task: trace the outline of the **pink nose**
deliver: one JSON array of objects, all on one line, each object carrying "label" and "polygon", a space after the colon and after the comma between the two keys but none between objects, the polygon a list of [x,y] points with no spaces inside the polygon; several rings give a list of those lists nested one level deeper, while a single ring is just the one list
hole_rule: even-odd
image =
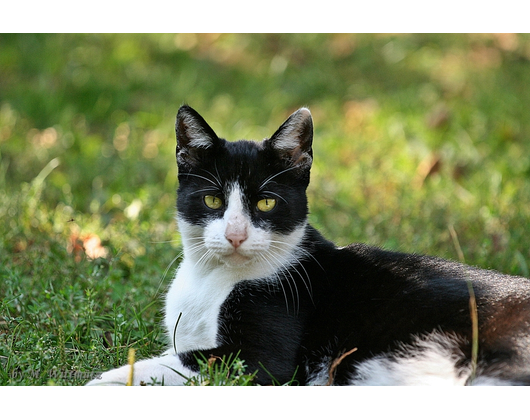
[{"label": "pink nose", "polygon": [[233,247],[237,249],[248,237],[246,231],[240,232],[228,232],[228,230],[225,234],[226,239],[230,242]]},{"label": "pink nose", "polygon": [[225,233],[225,237],[236,250],[241,245],[248,237],[248,233],[247,229],[248,225],[246,221],[247,220],[237,215],[228,219],[226,226]]}]

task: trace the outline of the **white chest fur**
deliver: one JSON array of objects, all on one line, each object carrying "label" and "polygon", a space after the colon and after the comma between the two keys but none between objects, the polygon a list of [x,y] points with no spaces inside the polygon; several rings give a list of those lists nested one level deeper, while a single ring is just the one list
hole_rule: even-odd
[{"label": "white chest fur", "polygon": [[[222,268],[212,270],[206,273],[198,271],[194,264],[185,260],[180,266],[166,297],[166,306],[165,323],[170,338],[178,353],[187,351],[213,348],[217,347],[218,316],[221,306],[233,288],[235,283]],[[180,315],[180,319],[176,325]]]}]

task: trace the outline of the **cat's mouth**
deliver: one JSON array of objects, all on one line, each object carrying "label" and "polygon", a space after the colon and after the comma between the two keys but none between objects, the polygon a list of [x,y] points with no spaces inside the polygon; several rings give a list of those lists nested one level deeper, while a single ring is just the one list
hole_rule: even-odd
[{"label": "cat's mouth", "polygon": [[230,267],[240,267],[249,264],[253,259],[252,257],[244,255],[237,250],[234,250],[233,252],[227,255],[224,255],[220,258],[221,262],[225,264]]}]

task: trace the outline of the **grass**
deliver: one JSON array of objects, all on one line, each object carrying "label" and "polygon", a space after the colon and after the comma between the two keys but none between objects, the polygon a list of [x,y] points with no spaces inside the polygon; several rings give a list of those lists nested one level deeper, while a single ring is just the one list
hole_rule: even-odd
[{"label": "grass", "polygon": [[527,277],[530,256],[526,229],[530,220],[530,124],[525,107],[530,101],[530,37],[526,35],[279,35],[108,35],[0,34],[0,385],[80,385],[102,370],[127,363],[129,348],[135,348],[137,360],[158,353],[168,345],[161,326],[162,296],[178,263],[180,240],[174,224],[176,177],[173,124],[178,106],[187,102],[200,112],[220,135],[230,139],[269,137],[290,112],[301,106],[310,106],[315,120],[314,164],[309,192],[311,222],[340,246],[356,240],[403,251],[436,255]]}]

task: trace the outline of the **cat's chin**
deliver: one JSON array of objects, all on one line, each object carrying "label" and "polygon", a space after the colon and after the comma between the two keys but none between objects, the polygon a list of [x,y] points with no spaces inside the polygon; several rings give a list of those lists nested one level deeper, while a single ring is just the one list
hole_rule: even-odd
[{"label": "cat's chin", "polygon": [[235,252],[231,254],[223,257],[219,259],[222,263],[231,268],[243,267],[249,264],[253,261],[253,258],[249,257],[247,257],[237,252]]}]

